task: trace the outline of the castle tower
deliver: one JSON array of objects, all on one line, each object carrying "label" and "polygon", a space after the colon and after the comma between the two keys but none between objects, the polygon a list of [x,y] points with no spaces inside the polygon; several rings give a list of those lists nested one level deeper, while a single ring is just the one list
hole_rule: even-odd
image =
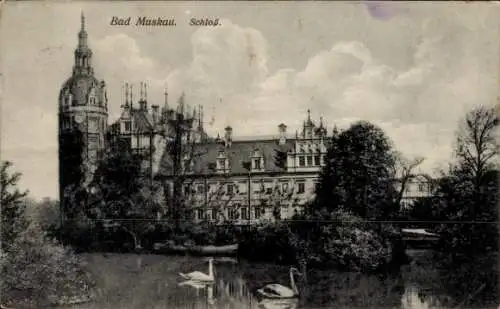
[{"label": "castle tower", "polygon": [[92,64],[92,51],[89,47],[87,40],[88,36],[85,27],[85,18],[82,12],[81,19],[81,28],[78,34],[78,44],[74,52],[74,62],[72,74],[62,86],[59,96],[59,174],[61,204],[64,204],[64,193],[69,186],[81,184],[86,188],[90,184],[97,165],[98,159],[105,149],[105,134],[108,119],[106,85],[103,80],[99,81],[94,75]]}]

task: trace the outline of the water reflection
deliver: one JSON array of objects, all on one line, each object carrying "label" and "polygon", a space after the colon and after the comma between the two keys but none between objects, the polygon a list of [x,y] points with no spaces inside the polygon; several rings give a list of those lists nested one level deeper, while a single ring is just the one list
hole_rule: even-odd
[{"label": "water reflection", "polygon": [[145,255],[140,257],[141,265],[139,272],[137,263],[139,256],[130,255],[110,255],[108,259],[98,254],[85,256],[98,277],[101,291],[100,297],[93,303],[72,306],[68,308],[89,309],[145,309],[149,308],[176,309],[260,309],[373,308],[426,309],[477,308],[497,308],[498,304],[496,297],[496,277],[493,269],[481,268],[477,270],[477,265],[462,266],[451,269],[441,268],[430,260],[420,259],[392,274],[369,276],[356,273],[341,273],[334,271],[307,271],[307,280],[297,277],[297,285],[301,294],[300,299],[275,300],[262,298],[256,291],[269,283],[279,283],[286,286],[290,285],[289,267],[284,267],[214,259],[213,271],[214,281],[205,283],[194,280],[185,280],[178,273],[188,273],[195,269],[207,269],[207,259]]}]

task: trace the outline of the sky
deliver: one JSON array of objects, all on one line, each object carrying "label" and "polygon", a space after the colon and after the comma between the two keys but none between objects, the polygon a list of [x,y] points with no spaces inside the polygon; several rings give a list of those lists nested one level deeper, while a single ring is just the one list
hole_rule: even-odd
[{"label": "sky", "polygon": [[[71,72],[82,10],[85,16],[96,77],[107,81],[110,124],[120,115],[123,83],[148,82],[148,104],[164,104],[164,89],[167,84],[171,105],[184,91],[188,105],[204,105],[206,130],[214,136],[229,124],[235,136],[277,135],[279,123],[285,123],[292,134],[300,128],[309,108],[315,121],[322,115],[330,133],[334,125],[343,128],[357,120],[367,120],[383,128],[396,148],[409,158],[424,156],[422,171],[431,173],[445,166],[451,159],[453,142],[459,122],[468,110],[478,104],[487,105],[496,103],[499,90],[499,40],[500,5],[496,3],[364,2],[237,2],[5,2],[0,23],[1,113],[1,160],[12,160],[16,170],[23,174],[20,186],[37,198],[58,196],[57,120],[59,89]],[[135,18],[142,16],[176,18],[176,27],[122,27],[109,25],[113,16]],[[219,18],[221,27],[198,27],[189,25],[190,18]]]}]

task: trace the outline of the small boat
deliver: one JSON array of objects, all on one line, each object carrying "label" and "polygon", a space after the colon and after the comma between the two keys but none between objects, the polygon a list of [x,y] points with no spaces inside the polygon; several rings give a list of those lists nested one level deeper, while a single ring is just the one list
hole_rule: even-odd
[{"label": "small boat", "polygon": [[175,245],[167,243],[158,243],[154,245],[154,251],[158,253],[165,254],[188,254],[202,256],[215,256],[219,255],[228,256],[236,255],[238,250],[239,245],[235,244],[222,246],[189,246]]},{"label": "small boat", "polygon": [[188,250],[189,252],[190,253],[198,255],[234,255],[237,253],[239,245],[237,244],[232,244],[234,245],[216,246],[197,246],[193,247]]}]

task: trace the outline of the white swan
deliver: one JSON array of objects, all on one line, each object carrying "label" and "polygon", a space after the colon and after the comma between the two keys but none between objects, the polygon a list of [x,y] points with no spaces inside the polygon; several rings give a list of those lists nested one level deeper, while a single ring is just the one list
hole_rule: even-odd
[{"label": "white swan", "polygon": [[296,298],[299,296],[299,292],[295,282],[294,274],[302,275],[295,267],[291,267],[289,272],[290,276],[290,280],[291,288],[276,283],[268,284],[262,288],[257,290],[257,291],[262,297],[270,299],[279,299]]},{"label": "white swan", "polygon": [[213,258],[209,258],[208,260],[209,264],[208,274],[203,273],[199,271],[195,271],[187,274],[181,273],[178,274],[185,279],[193,281],[202,282],[213,282],[215,281],[213,269]]}]

